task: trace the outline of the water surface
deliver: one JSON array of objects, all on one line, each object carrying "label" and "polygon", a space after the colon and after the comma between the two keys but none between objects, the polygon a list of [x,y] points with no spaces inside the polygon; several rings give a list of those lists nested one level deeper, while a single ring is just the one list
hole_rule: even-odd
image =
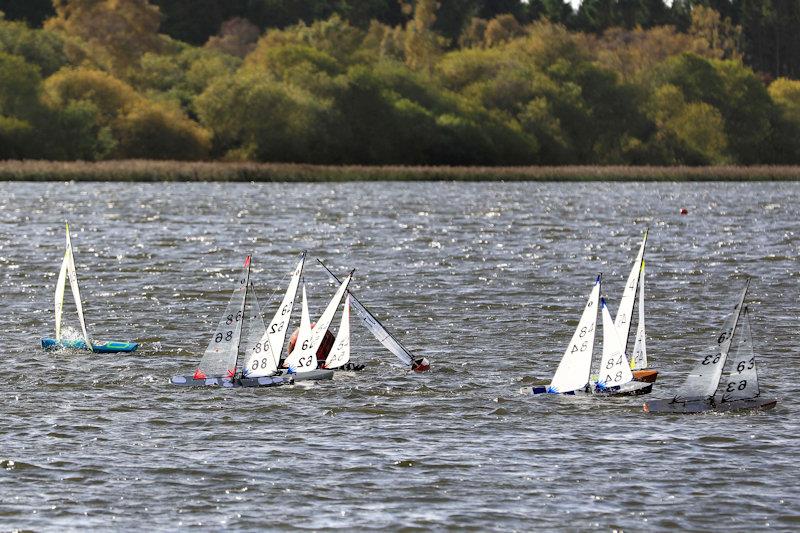
[{"label": "water surface", "polygon": [[[793,400],[798,365],[800,186],[793,184],[460,183],[220,184],[0,183],[0,278],[7,328],[3,336],[0,453],[0,519],[5,527],[42,530],[101,528],[173,530],[177,527],[418,530],[647,529],[795,529],[800,527],[798,411]],[[561,357],[598,272],[604,272],[603,292],[614,312],[645,227],[651,228],[647,256],[648,354],[661,375],[652,396],[668,396],[716,333],[748,274],[753,277],[749,299],[763,394],[782,399],[775,411],[750,415],[646,416],[638,399],[533,398],[518,394],[520,386],[548,381]],[[356,267],[353,290],[413,351],[433,361],[431,373],[409,374],[365,331],[353,322],[353,358],[369,365],[360,375],[313,386],[255,390],[187,390],[169,386],[169,375],[192,372],[224,307],[245,254],[254,254],[253,280],[271,313],[302,249],[310,250],[306,273],[312,315],[319,315],[335,289],[313,259],[320,258],[340,273]],[[53,288],[63,252],[63,221],[70,221],[88,322],[95,339],[139,340],[143,346],[133,357],[42,352],[38,338],[53,334]]]}]

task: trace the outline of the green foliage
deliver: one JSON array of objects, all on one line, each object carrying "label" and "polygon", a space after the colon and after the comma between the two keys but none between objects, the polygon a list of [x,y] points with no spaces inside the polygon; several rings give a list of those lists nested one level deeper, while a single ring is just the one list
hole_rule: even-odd
[{"label": "green foliage", "polygon": [[13,22],[4,20],[0,11],[0,51],[21,56],[29,63],[37,65],[43,75],[51,74],[63,66],[67,64],[67,58],[64,52],[64,42],[60,36],[52,32],[30,29],[26,24],[19,22]]},{"label": "green foliage", "polygon": [[[776,56],[775,72],[793,71],[796,32],[785,32],[782,42],[767,46],[761,33],[772,26],[789,27],[777,15],[793,18],[793,8],[762,5],[765,18],[756,24],[754,2],[674,2],[669,9],[659,0],[585,0],[578,15],[562,0],[424,0],[382,1],[212,0],[56,0],[53,15],[41,30],[0,17],[0,157],[100,160],[112,158],[207,159],[344,164],[459,165],[800,163],[800,90],[795,80],[779,79],[766,88],[767,76],[755,72],[743,62],[766,60],[753,49],[754,38]],[[35,6],[17,11],[13,16],[35,21]]]}]

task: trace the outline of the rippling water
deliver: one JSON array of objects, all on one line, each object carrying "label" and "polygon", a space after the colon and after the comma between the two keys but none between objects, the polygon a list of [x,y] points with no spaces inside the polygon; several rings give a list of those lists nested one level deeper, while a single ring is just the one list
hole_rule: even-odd
[{"label": "rippling water", "polygon": [[[169,530],[188,525],[218,528],[530,530],[535,529],[800,529],[798,410],[792,396],[797,386],[800,225],[800,186],[793,184],[567,184],[503,183],[249,184],[4,184],[0,184],[0,268],[6,329],[3,335],[0,452],[0,524],[23,529],[143,528]],[[353,358],[369,365],[360,375],[312,386],[256,390],[188,390],[168,386],[169,375],[193,370],[223,309],[244,255],[254,253],[253,279],[272,310],[302,248],[342,273],[355,266],[354,291],[413,351],[432,360],[433,371],[420,375],[407,373],[354,321]],[[519,395],[520,386],[550,379],[577,322],[597,272],[604,272],[604,292],[615,309],[644,228],[648,227],[648,352],[661,374],[652,396],[667,396],[694,362],[696,351],[710,344],[748,274],[753,277],[749,299],[763,394],[781,398],[775,411],[750,415],[646,416],[640,399],[539,398]],[[88,322],[96,339],[140,340],[142,348],[132,357],[42,352],[38,339],[53,332],[52,292],[63,251],[63,220],[70,220]],[[319,314],[334,290],[312,258],[306,271],[312,314]]]}]

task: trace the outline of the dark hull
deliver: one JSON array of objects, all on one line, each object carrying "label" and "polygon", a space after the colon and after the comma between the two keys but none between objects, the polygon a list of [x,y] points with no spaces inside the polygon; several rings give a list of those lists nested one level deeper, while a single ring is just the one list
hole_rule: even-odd
[{"label": "dark hull", "polygon": [[616,396],[634,396],[648,394],[652,391],[652,383],[646,383],[633,381],[621,386],[608,388],[601,391],[595,391],[593,392],[584,390],[565,392],[567,393],[548,393],[547,387],[543,386],[522,388],[520,393],[527,394],[537,395],[544,394],[555,394],[572,396],[577,395]]},{"label": "dark hull", "polygon": [[671,399],[655,400],[644,403],[643,408],[644,412],[653,413],[692,414],[708,412],[723,412],[744,411],[767,410],[775,407],[777,403],[777,399],[759,398],[753,398],[723,402],[716,402],[709,400],[700,400],[681,402],[677,402]]}]

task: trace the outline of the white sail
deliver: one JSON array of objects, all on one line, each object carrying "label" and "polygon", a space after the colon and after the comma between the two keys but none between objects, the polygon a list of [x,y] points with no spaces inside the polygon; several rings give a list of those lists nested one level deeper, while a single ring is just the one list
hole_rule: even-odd
[{"label": "white sail", "polygon": [[195,373],[195,378],[216,377],[233,377],[235,374],[242,329],[246,299],[247,288],[249,284],[250,264],[251,257],[247,255],[241,276],[238,280],[225,311],[222,316]]},{"label": "white sail", "polygon": [[760,395],[757,373],[756,362],[753,346],[748,309],[745,307],[742,312],[742,317],[736,350],[731,363],[731,370],[727,381],[721,390],[723,402],[730,401],[755,398]]},{"label": "white sail", "polygon": [[92,351],[92,344],[88,334],[85,322],[82,303],[79,289],[76,270],[69,232],[68,225],[66,238],[67,246],[67,252],[66,256],[67,264],[67,275],[75,303],[84,340],[88,350]]},{"label": "white sail", "polygon": [[623,349],[627,349],[630,329],[632,321],[632,315],[636,297],[638,283],[640,275],[648,233],[646,229],[638,254],[628,277],[627,281],[616,317],[614,321],[614,325],[623,344]]},{"label": "white sail", "polygon": [[549,392],[565,393],[581,389],[588,383],[590,375],[592,356],[596,330],[596,320],[601,281],[598,276],[576,329],[549,386]]},{"label": "white sail", "polygon": [[253,284],[250,282],[247,293],[246,317],[247,331],[241,352],[245,358],[242,368],[242,375],[246,377],[257,377],[275,374],[277,366],[266,342],[266,332],[260,308]]},{"label": "white sail", "polygon": [[718,387],[737,323],[749,285],[749,278],[739,299],[733,310],[726,319],[722,329],[713,347],[705,351],[701,360],[690,372],[684,383],[678,390],[676,396],[676,401],[699,400],[705,400],[711,398],[715,393]]},{"label": "white sail", "polygon": [[66,282],[68,259],[71,250],[67,249],[63,258],[59,274],[57,279],[55,291],[55,338],[57,342],[61,340],[62,315],[63,309],[63,304]]},{"label": "white sail", "polygon": [[350,327],[349,323],[350,315],[350,295],[348,294],[345,299],[344,305],[342,313],[341,321],[333,347],[325,362],[324,367],[330,369],[341,367],[349,361],[350,357]]},{"label": "white sail", "polygon": [[322,343],[323,339],[331,324],[337,310],[350,282],[352,275],[349,275],[340,286],[323,313],[312,329],[312,350],[316,353]]},{"label": "white sail", "polygon": [[639,298],[638,321],[636,337],[631,362],[631,366],[632,370],[636,370],[648,368],[648,364],[646,346],[646,341],[645,318],[644,308],[645,274],[645,262],[642,263],[639,281]]},{"label": "white sail", "polygon": [[[306,256],[305,251],[293,273],[288,288],[279,307],[261,339],[253,345],[252,349],[248,352],[243,368],[248,377],[260,377],[272,375],[277,371],[293,309],[294,302],[302,273]],[[272,361],[267,361],[268,357]]]},{"label": "white sail", "polygon": [[606,388],[620,386],[632,381],[633,377],[628,359],[625,353],[623,345],[604,299],[601,299],[601,309],[603,328],[603,342],[601,362],[598,371],[597,388],[602,390]]},{"label": "white sail", "polygon": [[301,325],[298,333],[298,337],[293,350],[286,359],[283,365],[294,372],[299,373],[315,370],[317,366],[316,349],[312,349],[312,331],[311,327],[306,294],[305,285],[303,285],[302,292],[302,302]]}]

